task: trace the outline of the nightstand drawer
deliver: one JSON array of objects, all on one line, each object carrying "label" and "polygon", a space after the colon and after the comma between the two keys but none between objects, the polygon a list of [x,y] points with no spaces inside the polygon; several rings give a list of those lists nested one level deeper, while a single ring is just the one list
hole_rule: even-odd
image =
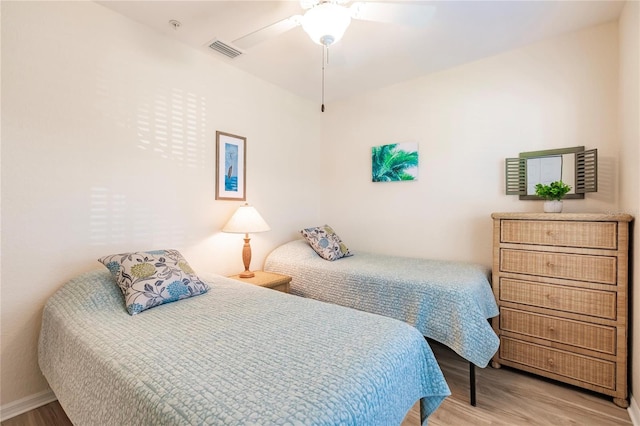
[{"label": "nightstand drawer", "polygon": [[617,281],[616,266],[616,257],[559,253],[508,249],[500,249],[500,271],[550,277],[615,285]]},{"label": "nightstand drawer", "polygon": [[526,281],[508,278],[500,278],[499,289],[499,300],[503,301],[541,307],[556,310],[616,320],[617,316],[616,293],[612,291],[592,290],[573,287]]},{"label": "nightstand drawer", "polygon": [[509,243],[543,245],[606,249],[617,250],[617,222],[591,222],[537,221],[515,220],[503,220],[501,227],[501,242]]},{"label": "nightstand drawer", "polygon": [[507,308],[500,308],[500,328],[504,330],[529,336],[605,353],[615,355],[616,347],[616,328],[560,318],[529,312]]},{"label": "nightstand drawer", "polygon": [[502,336],[500,350],[500,358],[541,370],[609,389],[615,389],[615,363],[606,360],[598,359],[542,346]]}]

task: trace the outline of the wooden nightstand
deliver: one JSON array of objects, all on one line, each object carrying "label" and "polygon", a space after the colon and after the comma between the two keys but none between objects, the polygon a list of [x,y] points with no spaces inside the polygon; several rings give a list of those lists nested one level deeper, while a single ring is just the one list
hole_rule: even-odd
[{"label": "wooden nightstand", "polygon": [[254,271],[255,276],[251,278],[240,278],[239,274],[228,277],[236,280],[264,287],[287,293],[289,292],[290,283],[292,278],[289,276],[270,272],[260,271]]}]

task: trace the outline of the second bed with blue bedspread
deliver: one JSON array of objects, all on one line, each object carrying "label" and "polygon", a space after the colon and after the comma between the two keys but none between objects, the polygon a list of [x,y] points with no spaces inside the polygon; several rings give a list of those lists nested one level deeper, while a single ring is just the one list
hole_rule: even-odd
[{"label": "second bed with blue bedspread", "polygon": [[498,309],[488,278],[490,271],[484,266],[471,263],[422,259],[358,252],[352,256],[333,261],[322,260],[305,240],[299,239],[282,245],[269,254],[265,263],[265,270],[290,275],[292,294],[332,303],[401,320],[414,326],[425,336],[444,344],[470,362],[484,368],[498,349],[500,341],[487,320],[498,315]]}]

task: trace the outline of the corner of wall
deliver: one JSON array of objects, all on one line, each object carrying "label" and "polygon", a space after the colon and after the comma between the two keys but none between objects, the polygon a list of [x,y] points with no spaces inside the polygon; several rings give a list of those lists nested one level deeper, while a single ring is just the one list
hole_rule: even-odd
[{"label": "corner of wall", "polygon": [[630,405],[627,411],[628,411],[631,421],[634,426],[640,426],[640,408],[637,403],[633,396],[634,395],[630,395]]}]

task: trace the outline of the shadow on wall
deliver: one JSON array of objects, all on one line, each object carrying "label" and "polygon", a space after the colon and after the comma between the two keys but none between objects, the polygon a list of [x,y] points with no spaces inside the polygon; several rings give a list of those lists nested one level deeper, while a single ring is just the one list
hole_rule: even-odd
[{"label": "shadow on wall", "polygon": [[90,196],[89,239],[92,246],[121,245],[136,247],[144,246],[149,249],[164,248],[167,243],[172,246],[183,246],[185,242],[185,231],[184,221],[171,220],[168,216],[158,214],[153,206],[142,203],[128,203],[127,196],[103,187],[92,187]]},{"label": "shadow on wall", "polygon": [[205,157],[207,136],[206,131],[206,113],[207,107],[205,97],[179,88],[152,87],[137,79],[124,76],[114,79],[113,74],[99,76],[96,83],[97,109],[103,114],[102,118],[112,123],[115,128],[123,129],[125,141],[130,139],[132,128],[136,133],[136,148],[153,153],[158,157],[171,160],[173,165],[179,167],[206,167],[207,162]]},{"label": "shadow on wall", "polygon": [[616,199],[617,189],[616,185],[617,179],[616,173],[617,167],[617,161],[611,157],[598,156],[598,191],[594,193],[590,193],[586,195],[589,198],[614,205],[616,204]]},{"label": "shadow on wall", "polygon": [[153,98],[137,106],[135,125],[139,142],[137,147],[143,150],[149,150],[159,155],[163,158],[173,160],[178,166],[197,167],[205,167],[205,152],[204,141],[206,141],[206,107],[204,98],[175,88],[168,91],[153,94]]},{"label": "shadow on wall", "polygon": [[112,147],[106,147],[118,153],[109,156],[111,167],[102,177],[102,184],[94,182],[90,188],[89,244],[94,246],[113,245],[151,249],[184,246],[189,224],[185,222],[185,206],[179,206],[175,198],[186,197],[187,188],[203,185],[196,169],[213,171],[214,159],[207,157],[207,106],[205,97],[187,89],[164,87],[134,78],[125,67],[115,70],[103,69],[96,82],[97,107]]}]

